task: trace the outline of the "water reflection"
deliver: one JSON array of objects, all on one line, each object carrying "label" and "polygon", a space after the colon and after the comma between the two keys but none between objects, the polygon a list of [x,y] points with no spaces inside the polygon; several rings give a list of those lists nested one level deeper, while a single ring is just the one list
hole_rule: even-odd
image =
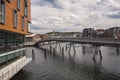
[{"label": "water reflection", "polygon": [[[94,49],[94,47],[90,49],[82,46],[76,48],[76,52],[75,54],[72,48],[71,51],[73,51],[69,54],[68,55],[68,51],[58,52],[60,51],[56,49],[55,52],[52,51],[51,55],[49,50],[34,49],[35,51],[35,56],[34,54],[35,62],[33,63],[31,63],[24,68],[27,72],[22,71],[19,75],[18,73],[13,79],[10,80],[120,80],[120,63],[119,65],[120,58],[118,57],[109,56],[111,51],[109,51],[113,49],[103,47],[101,48],[100,48],[102,53],[104,57],[104,59],[102,60],[98,58],[100,56],[96,56],[96,58],[97,59],[93,60],[91,59],[93,55]],[[24,75],[25,79],[22,78],[22,75]],[[81,58],[81,55],[85,55],[83,56]],[[100,53],[99,49],[98,52],[99,53]],[[63,48],[62,49],[63,51]],[[29,52],[29,49],[28,50]],[[92,56],[91,55],[92,53]]]},{"label": "water reflection", "polygon": [[45,48],[44,51],[44,58],[47,59],[47,52]]}]

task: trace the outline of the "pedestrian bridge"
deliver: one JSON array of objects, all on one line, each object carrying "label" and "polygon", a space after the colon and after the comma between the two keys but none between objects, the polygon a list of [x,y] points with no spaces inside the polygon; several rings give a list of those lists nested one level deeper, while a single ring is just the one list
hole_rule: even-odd
[{"label": "pedestrian bridge", "polygon": [[115,46],[119,47],[120,45],[120,39],[94,39],[80,38],[51,38],[49,39],[44,39],[36,42],[35,45],[36,46],[40,45],[39,44],[39,43],[50,42],[54,41],[59,42],[68,42],[82,44],[89,44],[101,46]]},{"label": "pedestrian bridge", "polygon": [[[81,44],[89,44],[93,46],[94,48],[94,52],[93,59],[95,59],[95,57],[99,51],[100,57],[101,60],[102,58],[102,54],[100,49],[98,50],[97,48],[101,46],[107,46],[116,47],[116,51],[117,55],[119,55],[119,51],[120,41],[119,39],[95,39],[81,38],[52,38],[50,39],[46,39],[38,41],[35,43],[35,46],[40,47],[38,48],[45,46],[46,45],[50,45],[50,53],[53,49],[53,52],[54,54],[57,47],[57,43],[59,45],[60,49],[62,52],[63,54],[64,52],[64,47],[61,48],[61,47],[60,43],[63,42],[69,42],[70,44],[69,50],[68,53],[70,53],[71,47],[72,46],[73,46],[74,52],[75,53],[76,53],[75,46],[74,48],[74,43]],[[54,41],[56,45],[56,47],[52,49],[52,43]],[[86,46],[83,46],[83,52],[85,47]],[[67,47],[66,45],[66,49],[67,51]]]}]

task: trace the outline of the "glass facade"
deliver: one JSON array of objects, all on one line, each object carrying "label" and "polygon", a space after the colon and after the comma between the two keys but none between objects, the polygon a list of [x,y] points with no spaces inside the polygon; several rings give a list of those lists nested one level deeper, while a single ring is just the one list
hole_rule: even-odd
[{"label": "glass facade", "polygon": [[18,49],[23,48],[24,40],[24,35],[14,33],[2,31],[1,29],[0,34],[0,53],[3,53],[11,51]]}]

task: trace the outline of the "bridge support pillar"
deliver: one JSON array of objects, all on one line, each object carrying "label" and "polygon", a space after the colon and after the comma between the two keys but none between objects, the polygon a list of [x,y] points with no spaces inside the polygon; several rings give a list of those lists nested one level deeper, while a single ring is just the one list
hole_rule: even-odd
[{"label": "bridge support pillar", "polygon": [[118,47],[117,45],[116,50],[117,55],[119,55],[119,45]]}]

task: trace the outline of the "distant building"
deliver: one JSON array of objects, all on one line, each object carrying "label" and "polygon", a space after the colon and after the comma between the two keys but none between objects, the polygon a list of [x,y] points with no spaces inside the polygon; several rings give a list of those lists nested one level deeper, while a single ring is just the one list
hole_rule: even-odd
[{"label": "distant building", "polygon": [[47,34],[42,34],[41,37],[42,35],[42,39],[47,39],[51,37]]},{"label": "distant building", "polygon": [[30,34],[25,36],[26,38],[26,43],[33,43],[39,40],[42,40],[42,36],[39,34]]},{"label": "distant building", "polygon": [[79,32],[64,32],[58,35],[60,36],[57,38],[79,38],[83,35]]},{"label": "distant building", "polygon": [[120,27],[113,27],[109,29],[112,33],[112,35],[115,39],[119,34],[120,36]]},{"label": "distant building", "polygon": [[111,27],[113,28],[106,29],[104,35],[106,36],[104,37],[113,38],[118,38],[120,34],[120,27]]},{"label": "distant building", "polygon": [[65,33],[61,34],[60,33],[59,38],[75,38],[73,37],[77,35],[72,34],[63,34]]},{"label": "distant building", "polygon": [[88,38],[95,37],[95,32],[94,28],[85,28],[82,33],[82,37]]},{"label": "distant building", "polygon": [[105,37],[104,32],[106,31],[103,29],[96,29],[96,37],[102,38],[100,37]]}]

